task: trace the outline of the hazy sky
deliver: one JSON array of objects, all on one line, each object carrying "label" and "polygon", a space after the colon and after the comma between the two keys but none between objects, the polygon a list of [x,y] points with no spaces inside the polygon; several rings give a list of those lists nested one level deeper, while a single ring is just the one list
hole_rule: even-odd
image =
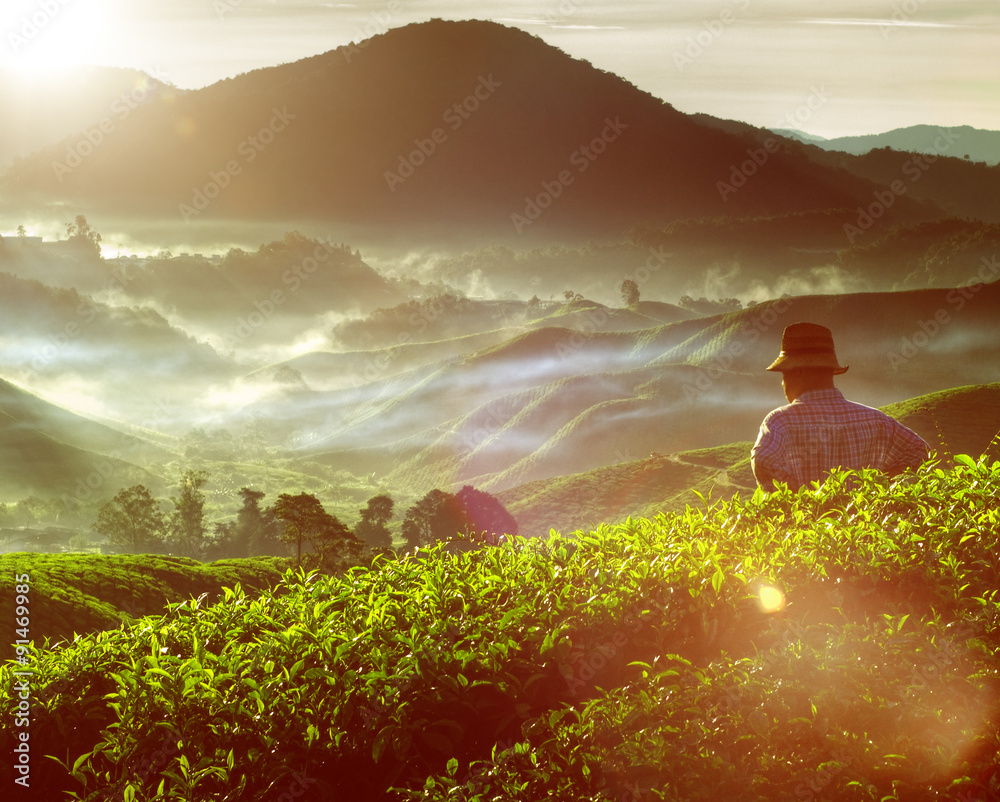
[{"label": "hazy sky", "polygon": [[790,125],[824,136],[876,132],[918,123],[951,126],[965,124],[1000,130],[1000,61],[996,52],[1000,27],[1000,0],[838,0],[824,4],[784,0],[635,0],[611,3],[592,0],[499,0],[474,4],[431,0],[381,0],[357,3],[333,3],[316,0],[4,0],[0,18],[0,64],[35,71],[60,64],[93,63],[140,68],[184,88],[198,87],[254,68],[298,60],[399,26],[436,17],[490,19],[530,31],[573,56],[620,75],[685,112],[701,112],[769,127]]}]

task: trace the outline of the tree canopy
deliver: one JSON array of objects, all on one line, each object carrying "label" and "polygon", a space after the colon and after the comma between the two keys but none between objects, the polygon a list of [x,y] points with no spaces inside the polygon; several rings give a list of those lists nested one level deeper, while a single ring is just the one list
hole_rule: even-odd
[{"label": "tree canopy", "polygon": [[162,547],[166,526],[165,518],[158,504],[144,485],[136,485],[120,490],[113,499],[102,506],[92,527],[94,532],[107,538],[112,544],[126,548],[135,554],[146,550],[157,550]]},{"label": "tree canopy", "polygon": [[505,535],[517,535],[517,523],[507,510],[493,495],[465,485],[456,495],[437,489],[432,490],[406,512],[403,524],[403,535],[409,548],[432,545],[436,541],[462,536],[495,544]]},{"label": "tree canopy", "polygon": [[169,540],[173,547],[185,557],[200,558],[205,538],[204,514],[205,496],[201,491],[209,478],[209,473],[199,470],[188,470],[182,476],[179,483],[180,495],[170,498],[176,507],[170,517]]},{"label": "tree canopy", "polygon": [[339,568],[349,559],[360,554],[360,542],[337,518],[326,512],[318,498],[308,492],[295,495],[281,494],[271,509],[274,515],[286,524],[282,539],[295,545],[297,562],[301,563],[303,546],[311,546],[319,556],[321,562],[328,568]]},{"label": "tree canopy", "polygon": [[392,548],[392,540],[390,532],[386,524],[393,516],[394,502],[390,497],[383,495],[377,495],[368,500],[366,507],[360,511],[361,518],[354,531],[355,536],[374,549]]}]

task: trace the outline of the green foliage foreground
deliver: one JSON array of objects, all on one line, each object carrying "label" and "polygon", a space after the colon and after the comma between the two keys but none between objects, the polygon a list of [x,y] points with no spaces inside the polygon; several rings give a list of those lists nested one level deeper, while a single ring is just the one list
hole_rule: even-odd
[{"label": "green foliage foreground", "polygon": [[[834,476],[816,491],[780,492],[562,537],[457,553],[444,547],[333,578],[289,574],[276,591],[252,600],[236,589],[212,607],[192,601],[123,629],[82,638],[62,648],[32,653],[32,787],[53,801],[67,788],[86,799],[283,800],[556,800],[995,799],[1000,791],[1000,648],[998,539],[1000,464],[962,458],[948,471],[931,464],[894,482],[874,474]],[[12,687],[12,663],[2,670],[5,695]],[[1,749],[11,755],[9,727]]]}]

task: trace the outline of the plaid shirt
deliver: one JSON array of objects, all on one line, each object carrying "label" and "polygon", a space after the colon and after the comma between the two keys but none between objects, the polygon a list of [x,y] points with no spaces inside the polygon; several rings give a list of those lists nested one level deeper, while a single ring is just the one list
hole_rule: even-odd
[{"label": "plaid shirt", "polygon": [[849,469],[877,468],[893,476],[908,467],[920,465],[928,456],[929,447],[923,439],[894,419],[875,409],[846,400],[839,390],[830,388],[804,392],[792,403],[774,410],[765,417],[751,455],[753,471],[758,483],[766,489],[771,489],[775,481],[784,482],[794,489],[822,479],[827,472],[838,467]]}]

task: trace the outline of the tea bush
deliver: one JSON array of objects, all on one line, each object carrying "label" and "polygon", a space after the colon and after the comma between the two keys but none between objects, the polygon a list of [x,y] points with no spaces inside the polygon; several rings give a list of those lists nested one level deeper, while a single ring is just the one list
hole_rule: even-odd
[{"label": "tea bush", "polygon": [[[252,592],[268,588],[278,582],[290,563],[280,558],[259,558],[218,561],[206,564],[188,558],[149,554],[109,555],[19,553],[0,555],[0,611],[14,610],[15,575],[26,574],[31,578],[33,597],[31,607],[31,634],[39,644],[48,639],[54,644],[77,633],[83,634],[119,626],[124,620],[161,612],[166,604],[205,594],[214,599],[220,597],[222,588],[238,584]],[[10,659],[14,654],[13,616],[4,616],[0,623],[0,659]]]},{"label": "tea bush", "polygon": [[[447,544],[396,560],[381,559],[338,578],[289,572],[279,587],[252,600],[236,587],[214,606],[193,599],[119,630],[83,637],[59,649],[33,649],[24,664],[3,667],[5,695],[17,670],[34,670],[32,742],[58,761],[33,757],[31,783],[47,798],[229,800],[585,800],[712,799],[987,800],[1000,796],[1000,561],[998,547],[1000,464],[960,457],[949,468],[933,462],[894,481],[873,472],[835,475],[817,489],[754,495],[567,536],[468,551]],[[9,729],[0,748],[13,748]]]}]

